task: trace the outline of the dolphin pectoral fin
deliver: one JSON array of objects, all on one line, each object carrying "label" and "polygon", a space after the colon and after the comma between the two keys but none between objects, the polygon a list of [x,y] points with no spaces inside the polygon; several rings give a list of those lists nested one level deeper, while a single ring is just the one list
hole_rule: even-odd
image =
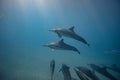
[{"label": "dolphin pectoral fin", "polygon": [[58,37],[61,38],[63,36],[57,32]]},{"label": "dolphin pectoral fin", "polygon": [[70,27],[69,30],[72,30],[70,31],[74,32],[74,26]]}]

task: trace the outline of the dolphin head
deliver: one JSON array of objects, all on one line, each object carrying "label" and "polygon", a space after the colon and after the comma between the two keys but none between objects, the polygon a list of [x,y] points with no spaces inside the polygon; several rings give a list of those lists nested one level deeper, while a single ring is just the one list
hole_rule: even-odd
[{"label": "dolphin head", "polygon": [[51,43],[43,45],[44,47],[48,47],[52,49],[54,49],[58,48],[58,43],[54,42],[51,42]]},{"label": "dolphin head", "polygon": [[50,45],[46,44],[41,46],[45,47],[48,47]]},{"label": "dolphin head", "polygon": [[62,64],[62,66],[60,70],[59,69],[59,73],[60,71],[65,72],[69,70],[69,68],[66,64]]},{"label": "dolphin head", "polygon": [[57,32],[57,29],[50,29],[49,31],[53,32]]}]

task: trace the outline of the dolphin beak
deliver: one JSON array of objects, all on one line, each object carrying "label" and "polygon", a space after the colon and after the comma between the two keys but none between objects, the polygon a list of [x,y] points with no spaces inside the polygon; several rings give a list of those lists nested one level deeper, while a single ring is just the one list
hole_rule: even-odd
[{"label": "dolphin beak", "polygon": [[55,30],[53,29],[49,30],[47,31],[55,32]]},{"label": "dolphin beak", "polygon": [[48,47],[48,45],[41,45],[44,47]]}]

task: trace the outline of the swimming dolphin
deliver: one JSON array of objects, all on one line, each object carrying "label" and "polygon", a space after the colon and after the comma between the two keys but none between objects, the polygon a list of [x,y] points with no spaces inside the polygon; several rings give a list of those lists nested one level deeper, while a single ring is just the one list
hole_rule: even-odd
[{"label": "swimming dolphin", "polygon": [[111,65],[107,65],[103,66],[113,71],[120,73],[120,68],[115,64]]},{"label": "swimming dolphin", "polygon": [[50,68],[51,76],[51,80],[53,80],[53,76],[55,67],[55,60],[52,60],[50,63]]},{"label": "swimming dolphin", "polygon": [[59,73],[61,70],[64,77],[64,80],[72,80],[71,74],[70,73],[69,68],[66,64],[62,64],[62,66],[60,70],[59,69]]},{"label": "swimming dolphin", "polygon": [[89,78],[87,76],[86,77],[84,73],[75,69],[74,70],[79,78],[81,80],[89,80]]},{"label": "swimming dolphin", "polygon": [[75,39],[76,40],[80,41],[85,44],[89,46],[90,46],[85,39],[80,36],[74,32],[74,26],[70,27],[69,29],[61,28],[57,28],[49,30],[50,31],[57,33],[57,35],[61,38],[63,36]]},{"label": "swimming dolphin", "polygon": [[81,67],[76,67],[78,70],[82,72],[87,76],[93,80],[99,80],[99,79],[94,72],[93,72],[89,69],[85,67],[79,66]]},{"label": "swimming dolphin", "polygon": [[92,64],[87,64],[95,71],[96,71],[101,74],[112,80],[118,80],[106,70],[106,67],[99,67],[98,65]]},{"label": "swimming dolphin", "polygon": [[59,50],[68,50],[78,52],[80,54],[79,50],[73,46],[69,45],[65,43],[64,44],[64,39],[61,39],[61,40],[57,42],[53,42],[47,45],[42,45],[45,46],[50,47],[50,48],[54,50],[54,49]]}]

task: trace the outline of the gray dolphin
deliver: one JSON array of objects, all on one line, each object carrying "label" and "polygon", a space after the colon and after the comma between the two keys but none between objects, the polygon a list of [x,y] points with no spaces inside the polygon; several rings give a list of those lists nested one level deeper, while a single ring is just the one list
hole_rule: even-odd
[{"label": "gray dolphin", "polygon": [[89,69],[85,67],[81,67],[83,66],[79,67],[75,67],[80,71],[83,72],[85,75],[89,77],[93,80],[99,80],[99,79],[94,72],[93,72]]},{"label": "gray dolphin", "polygon": [[62,66],[60,70],[59,69],[59,73],[61,70],[64,77],[64,80],[72,80],[71,74],[70,73],[69,68],[66,64],[62,64]]},{"label": "gray dolphin", "polygon": [[76,73],[80,80],[89,80],[89,78],[87,76],[86,77],[84,73],[75,69],[74,69]]},{"label": "gray dolphin", "polygon": [[51,31],[57,33],[57,35],[61,38],[63,36],[75,39],[76,40],[80,41],[85,44],[89,46],[90,46],[85,39],[80,36],[74,32],[74,26],[70,27],[69,29],[61,28],[56,28],[48,31]]},{"label": "gray dolphin", "polygon": [[53,42],[47,45],[42,45],[45,46],[50,47],[50,48],[54,50],[54,49],[59,50],[68,50],[78,52],[80,54],[79,50],[73,46],[69,45],[65,43],[64,44],[64,39],[61,39],[61,40],[57,42]]},{"label": "gray dolphin", "polygon": [[103,75],[112,80],[118,80],[106,70],[106,67],[99,67],[98,65],[92,64],[88,64],[92,69]]},{"label": "gray dolphin", "polygon": [[55,60],[52,60],[50,63],[50,68],[51,76],[51,80],[53,80],[53,76],[55,67]]}]

